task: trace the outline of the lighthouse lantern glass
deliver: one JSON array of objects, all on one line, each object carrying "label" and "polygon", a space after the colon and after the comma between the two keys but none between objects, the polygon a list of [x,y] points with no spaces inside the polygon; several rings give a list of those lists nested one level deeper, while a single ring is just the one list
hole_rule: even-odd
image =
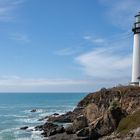
[{"label": "lighthouse lantern glass", "polygon": [[136,22],[140,22],[140,15],[136,17]]}]

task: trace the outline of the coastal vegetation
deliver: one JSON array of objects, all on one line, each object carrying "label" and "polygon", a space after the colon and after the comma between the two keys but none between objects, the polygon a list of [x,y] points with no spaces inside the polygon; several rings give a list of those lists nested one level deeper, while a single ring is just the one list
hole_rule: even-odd
[{"label": "coastal vegetation", "polygon": [[122,134],[126,134],[132,130],[137,128],[140,127],[140,110],[137,111],[133,114],[129,115],[121,120],[117,128],[117,131]]}]

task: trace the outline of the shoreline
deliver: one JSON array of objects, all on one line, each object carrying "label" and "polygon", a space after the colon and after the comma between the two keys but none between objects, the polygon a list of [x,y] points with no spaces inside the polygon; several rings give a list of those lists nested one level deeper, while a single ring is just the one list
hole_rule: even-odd
[{"label": "shoreline", "polygon": [[[106,140],[108,139],[119,140],[127,138],[132,139],[140,138],[139,136],[140,132],[140,130],[138,134],[136,132],[140,129],[139,125],[134,128],[129,130],[127,133],[123,134],[123,131],[119,130],[119,128],[123,120],[123,119],[127,119],[130,115],[134,116],[133,115],[134,112],[139,113],[140,107],[140,87],[128,86],[119,86],[121,87],[117,87],[109,88],[110,89],[103,88],[97,92],[91,93],[86,96],[78,103],[76,108],[72,111],[70,111],[62,115],[50,116],[48,116],[47,120],[44,125],[39,126],[41,131],[42,129],[43,131],[42,135],[49,140],[63,140],[61,139],[70,140]],[[63,123],[70,123],[70,125],[65,128],[64,129]],[[135,135],[129,135],[129,133],[133,133]],[[56,124],[58,123],[59,125]]]}]

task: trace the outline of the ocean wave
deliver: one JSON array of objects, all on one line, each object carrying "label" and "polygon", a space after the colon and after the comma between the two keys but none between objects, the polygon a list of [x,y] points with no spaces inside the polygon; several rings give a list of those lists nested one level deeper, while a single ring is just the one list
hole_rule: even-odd
[{"label": "ocean wave", "polygon": [[41,140],[43,139],[39,136],[34,136],[36,135],[32,136],[31,138],[25,137],[21,138],[17,138],[14,140]]},{"label": "ocean wave", "polygon": [[59,110],[54,109],[56,110],[51,110],[48,112],[43,113],[39,114],[39,117],[51,116],[52,115],[55,113],[59,113],[57,114],[61,115],[63,114],[67,111]]},{"label": "ocean wave", "polygon": [[[10,128],[2,130],[4,132],[12,131],[16,131],[20,129],[17,127],[14,128]],[[0,132],[1,134],[1,130]]]},{"label": "ocean wave", "polygon": [[26,123],[31,123],[29,124],[33,123],[37,123],[38,122],[38,118],[24,118],[20,119],[17,119],[14,121]]},{"label": "ocean wave", "polygon": [[[39,114],[39,116],[43,116],[44,114],[47,115],[52,115],[54,113],[60,113],[61,114],[66,112],[69,111],[73,110],[75,107],[76,106],[70,105],[65,105],[67,106],[63,105],[57,105],[59,106],[53,105],[55,106],[51,105],[47,105],[49,106],[41,107],[43,108],[35,107],[29,108],[25,110],[22,111],[23,113],[27,115],[27,114],[31,115],[29,114],[36,114],[34,115]],[[36,109],[36,112],[31,112],[32,109]]]},{"label": "ocean wave", "polygon": [[11,138],[15,140],[42,140],[41,135],[42,132],[40,131],[33,131],[35,130],[34,127],[30,127],[25,131],[18,129],[20,128],[16,128],[1,130],[0,133],[0,140],[6,140],[4,139],[10,140]]},{"label": "ocean wave", "polygon": [[34,134],[34,132],[31,136],[31,139],[28,140],[42,140],[41,134],[37,135],[39,134]]},{"label": "ocean wave", "polygon": [[8,109],[10,107],[6,106],[0,106],[0,109]]},{"label": "ocean wave", "polygon": [[39,116],[39,117],[43,117],[53,115],[55,113],[59,113],[57,114],[61,115],[67,112],[73,110],[70,108],[64,108],[66,109],[61,108],[57,109],[59,108],[52,108],[54,109],[49,109],[48,111],[40,113]]},{"label": "ocean wave", "polygon": [[20,115],[10,114],[8,116],[8,114],[4,115],[0,115],[0,117],[12,117],[19,118],[23,118],[28,117],[24,115]]},{"label": "ocean wave", "polygon": [[[30,135],[26,136],[25,135],[22,131],[18,131],[15,133],[14,133],[16,137],[19,137],[14,140],[42,140],[41,135],[41,131],[34,131],[34,127],[30,127],[24,132],[29,134]],[[21,135],[22,133],[22,137]]]}]

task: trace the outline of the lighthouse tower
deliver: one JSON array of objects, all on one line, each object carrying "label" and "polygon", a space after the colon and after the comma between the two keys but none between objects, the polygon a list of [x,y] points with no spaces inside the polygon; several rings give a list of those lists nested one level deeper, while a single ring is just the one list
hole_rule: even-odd
[{"label": "lighthouse tower", "polygon": [[140,11],[135,17],[135,21],[134,26],[132,30],[134,34],[133,50],[133,55],[132,70],[132,79],[131,84],[134,85],[139,85],[140,75]]}]

